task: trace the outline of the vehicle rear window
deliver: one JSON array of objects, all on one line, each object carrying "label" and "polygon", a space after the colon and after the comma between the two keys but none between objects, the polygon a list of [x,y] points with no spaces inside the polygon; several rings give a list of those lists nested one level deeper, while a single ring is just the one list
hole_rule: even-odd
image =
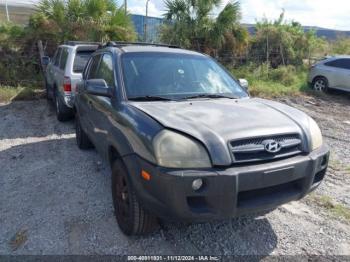
[{"label": "vehicle rear window", "polygon": [[74,61],[73,68],[73,72],[78,73],[82,73],[90,57],[94,51],[78,51],[76,54]]}]

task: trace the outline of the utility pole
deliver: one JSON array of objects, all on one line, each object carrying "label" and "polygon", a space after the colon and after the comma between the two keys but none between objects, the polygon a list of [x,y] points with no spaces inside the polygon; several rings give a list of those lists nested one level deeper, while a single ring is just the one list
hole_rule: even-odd
[{"label": "utility pole", "polygon": [[147,42],[147,24],[148,20],[147,22],[148,18],[148,4],[150,0],[146,0],[146,14],[144,22],[144,42]]},{"label": "utility pole", "polygon": [[6,11],[7,19],[8,23],[10,21],[8,9],[8,5],[7,0],[5,0],[5,5]]},{"label": "utility pole", "polygon": [[126,13],[127,15],[127,0],[124,0],[125,15]]}]

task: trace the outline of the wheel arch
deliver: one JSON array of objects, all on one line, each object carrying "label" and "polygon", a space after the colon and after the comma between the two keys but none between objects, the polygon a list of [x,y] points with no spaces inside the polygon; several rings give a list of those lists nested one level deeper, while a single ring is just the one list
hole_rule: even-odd
[{"label": "wheel arch", "polygon": [[110,165],[110,167],[112,167],[115,160],[119,159],[123,160],[122,159],[121,155],[117,148],[113,145],[109,145],[108,148],[108,161]]},{"label": "wheel arch", "polygon": [[322,78],[326,80],[327,84],[328,85],[329,85],[329,81],[327,77],[323,75],[316,75],[312,80],[312,84],[314,84],[316,80]]}]

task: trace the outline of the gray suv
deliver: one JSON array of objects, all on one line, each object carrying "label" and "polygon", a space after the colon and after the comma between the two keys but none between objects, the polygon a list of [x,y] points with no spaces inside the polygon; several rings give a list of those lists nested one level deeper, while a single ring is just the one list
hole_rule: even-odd
[{"label": "gray suv", "polygon": [[330,152],[323,142],[321,131],[314,120],[299,110],[277,102],[256,98],[250,98],[246,89],[220,65],[211,58],[199,53],[168,46],[120,43],[112,42],[97,50],[90,59],[84,71],[75,102],[76,116],[76,141],[81,150],[94,147],[110,164],[112,172],[112,194],[117,221],[122,231],[128,235],[147,233],[157,226],[157,218],[186,221],[204,221],[229,218],[245,214],[268,211],[287,202],[300,199],[318,186],[325,176]]},{"label": "gray suv", "polygon": [[327,91],[330,89],[335,89],[350,92],[350,56],[335,56],[333,57],[329,57],[317,63],[311,67],[309,74],[308,81],[315,90],[322,91]]},{"label": "gray suv", "polygon": [[98,48],[98,44],[93,44],[85,42],[75,42],[71,41],[58,47],[52,60],[50,62],[46,57],[44,61],[48,62],[45,73],[45,85],[47,93],[47,98],[54,101],[58,121],[63,121],[67,120],[73,116],[74,97],[76,89],[76,84],[82,79],[82,72],[88,60],[93,52]]}]

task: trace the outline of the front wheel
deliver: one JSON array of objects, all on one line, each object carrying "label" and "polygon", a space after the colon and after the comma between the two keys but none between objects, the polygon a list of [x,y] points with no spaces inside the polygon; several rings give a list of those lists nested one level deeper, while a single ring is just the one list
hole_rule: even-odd
[{"label": "front wheel", "polygon": [[158,226],[158,222],[156,217],[144,209],[139,202],[133,189],[131,185],[128,180],[126,168],[122,161],[119,159],[114,162],[112,169],[112,194],[114,207],[115,211],[115,215],[119,226],[123,233],[129,236],[134,235],[140,235],[150,233],[154,231]]}]

